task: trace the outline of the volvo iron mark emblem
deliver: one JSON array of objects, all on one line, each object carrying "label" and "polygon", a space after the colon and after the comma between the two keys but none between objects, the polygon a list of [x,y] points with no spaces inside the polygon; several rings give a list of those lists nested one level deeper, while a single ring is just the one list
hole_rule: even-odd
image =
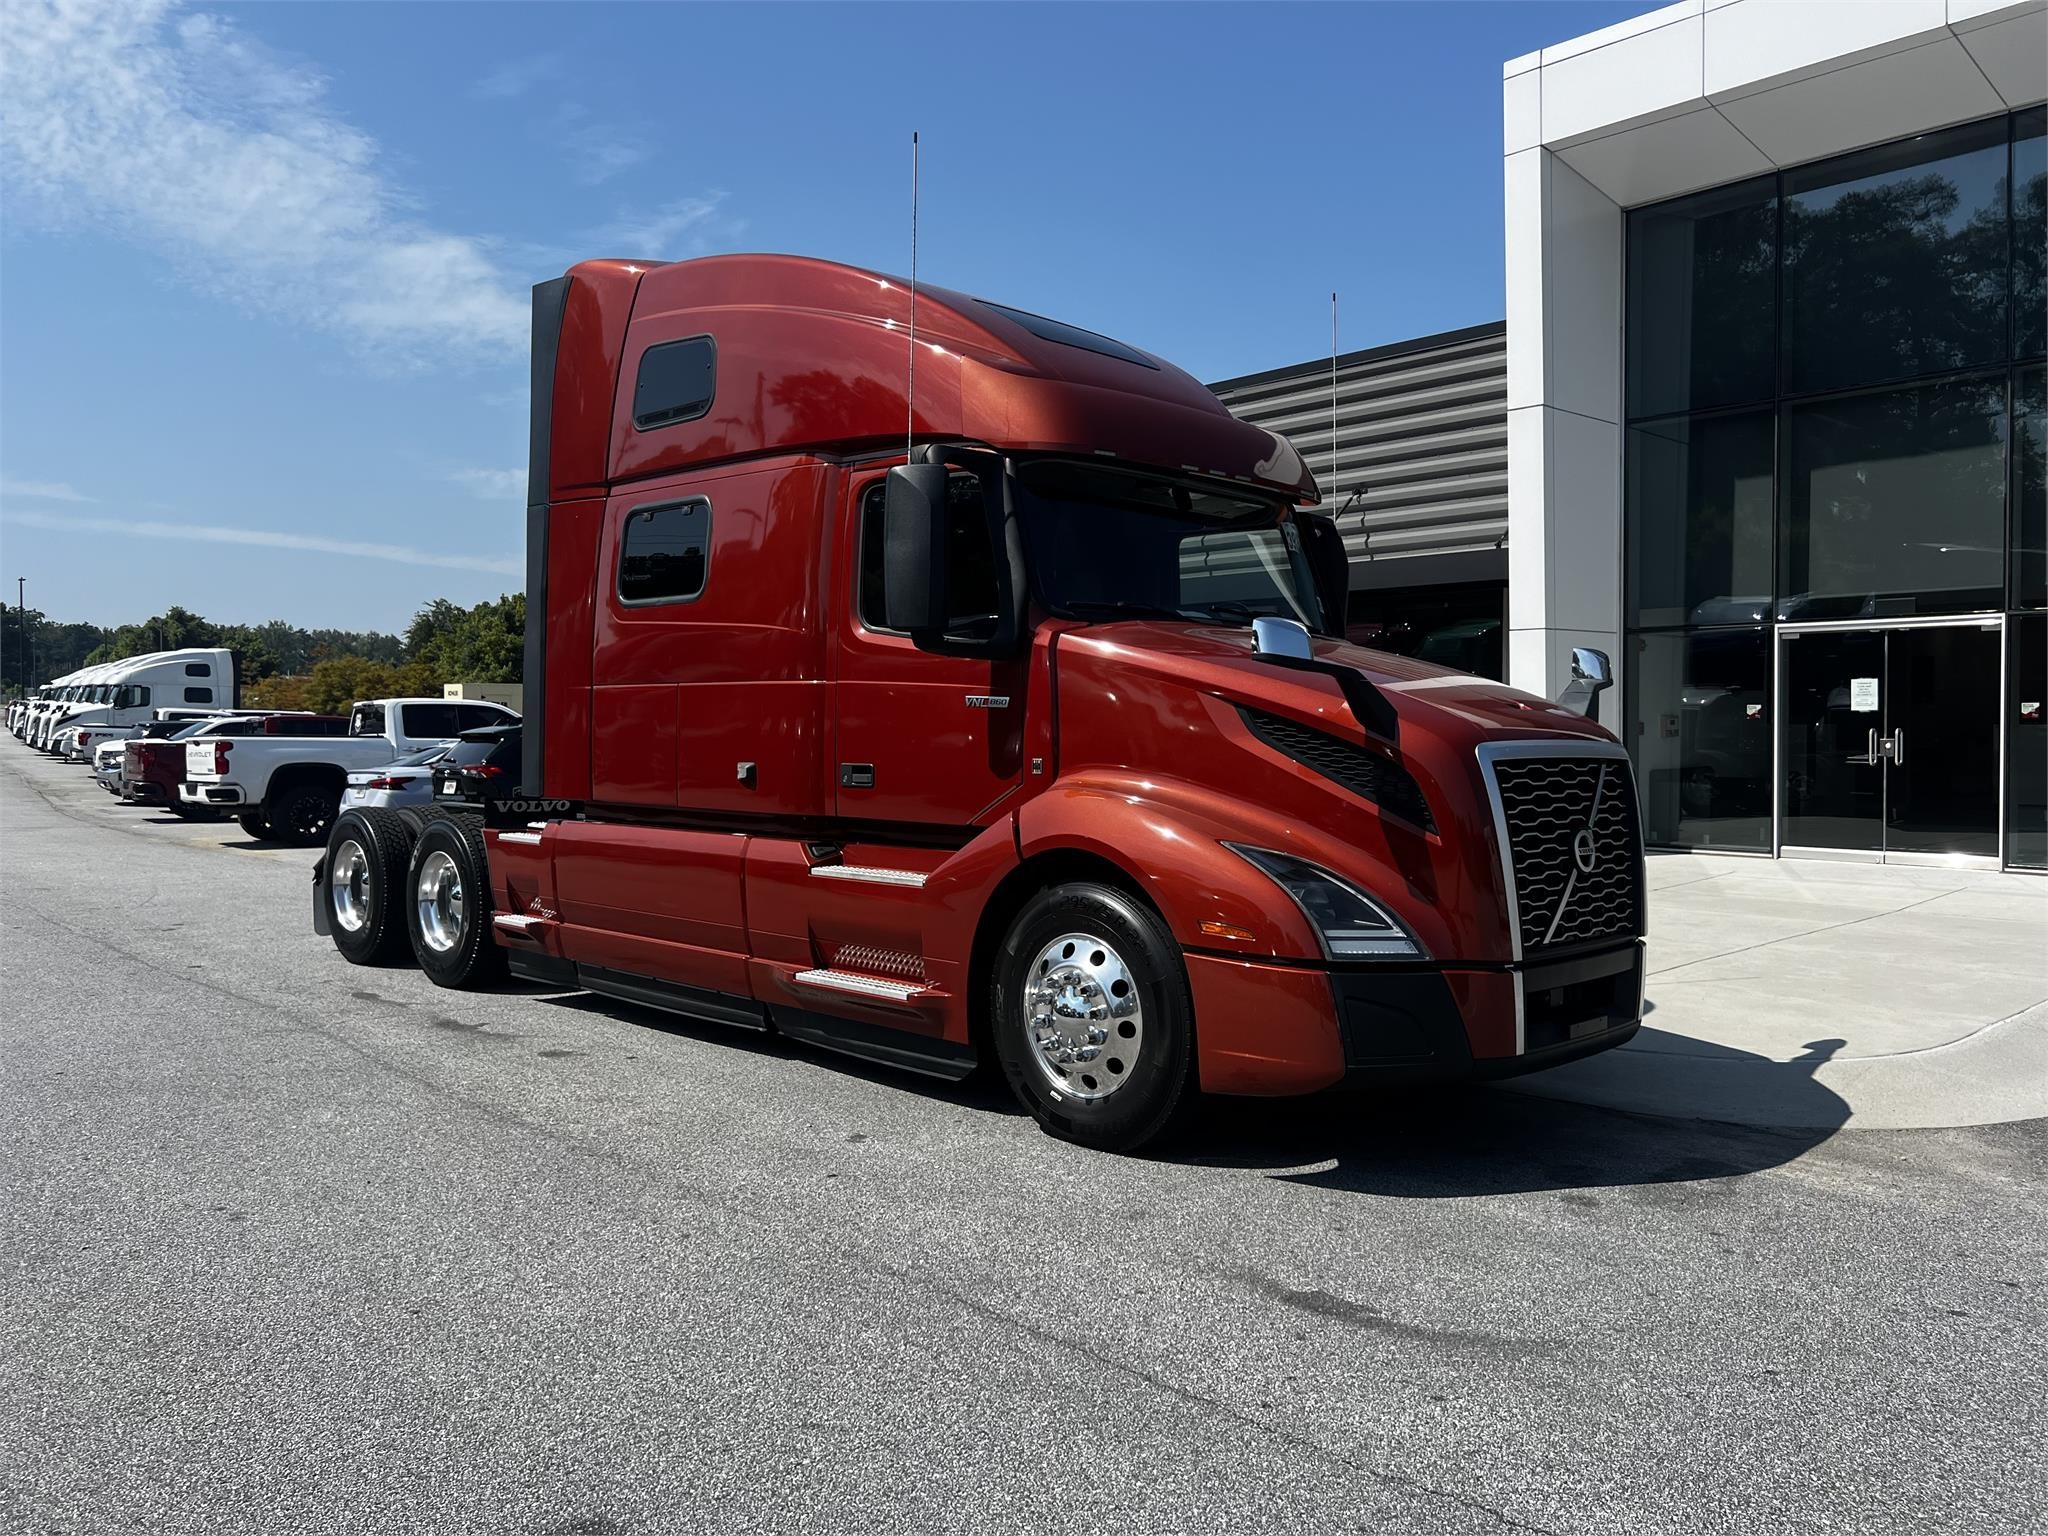
[{"label": "volvo iron mark emblem", "polygon": [[1597,853],[1595,838],[1590,823],[1580,829],[1574,836],[1572,850],[1574,861],[1581,874],[1591,873],[1596,863]]}]

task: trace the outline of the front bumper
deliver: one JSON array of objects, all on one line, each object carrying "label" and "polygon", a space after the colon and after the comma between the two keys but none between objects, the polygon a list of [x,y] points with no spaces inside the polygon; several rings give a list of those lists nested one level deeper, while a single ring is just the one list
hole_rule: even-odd
[{"label": "front bumper", "polygon": [[242,788],[231,783],[197,783],[185,781],[179,784],[178,799],[184,803],[212,807],[241,805],[246,801]]},{"label": "front bumper", "polygon": [[1186,956],[1196,1015],[1201,1084],[1207,1092],[1267,1096],[1307,1093],[1338,1086],[1391,1086],[1497,1079],[1536,1071],[1620,1045],[1638,1031],[1642,1010],[1644,945],[1638,940],[1574,958],[1487,969],[1287,966],[1195,954]]}]

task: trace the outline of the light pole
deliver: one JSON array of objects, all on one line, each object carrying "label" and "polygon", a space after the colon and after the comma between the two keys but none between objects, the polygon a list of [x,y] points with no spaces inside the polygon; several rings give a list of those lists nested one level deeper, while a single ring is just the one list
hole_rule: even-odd
[{"label": "light pole", "polygon": [[27,692],[32,682],[32,651],[27,628],[25,604],[25,578],[18,578],[17,626],[21,634],[23,665],[22,689]]}]

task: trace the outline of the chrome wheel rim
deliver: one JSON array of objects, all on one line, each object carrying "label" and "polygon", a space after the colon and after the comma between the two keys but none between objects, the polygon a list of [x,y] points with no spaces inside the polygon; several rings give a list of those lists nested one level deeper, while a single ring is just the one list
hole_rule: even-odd
[{"label": "chrome wheel rim", "polygon": [[417,883],[417,907],[421,934],[427,946],[439,954],[455,950],[462,940],[466,918],[466,906],[461,874],[454,860],[445,852],[435,849],[421,863]]},{"label": "chrome wheel rim", "polygon": [[344,929],[352,933],[362,931],[369,919],[368,857],[358,841],[350,839],[340,844],[333,856],[330,878],[331,901],[335,920]]},{"label": "chrome wheel rim", "polygon": [[1044,946],[1031,963],[1024,989],[1024,1028],[1034,1066],[1055,1097],[1097,1102],[1118,1092],[1136,1069],[1143,1047],[1143,1017],[1137,978],[1112,944],[1097,934],[1069,931]]}]

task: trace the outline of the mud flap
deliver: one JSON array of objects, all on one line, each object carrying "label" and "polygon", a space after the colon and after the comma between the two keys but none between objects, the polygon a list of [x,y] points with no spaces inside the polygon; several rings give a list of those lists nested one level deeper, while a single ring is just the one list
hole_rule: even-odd
[{"label": "mud flap", "polygon": [[325,857],[313,867],[313,929],[317,935],[332,938],[332,920],[330,904],[325,898]]}]

